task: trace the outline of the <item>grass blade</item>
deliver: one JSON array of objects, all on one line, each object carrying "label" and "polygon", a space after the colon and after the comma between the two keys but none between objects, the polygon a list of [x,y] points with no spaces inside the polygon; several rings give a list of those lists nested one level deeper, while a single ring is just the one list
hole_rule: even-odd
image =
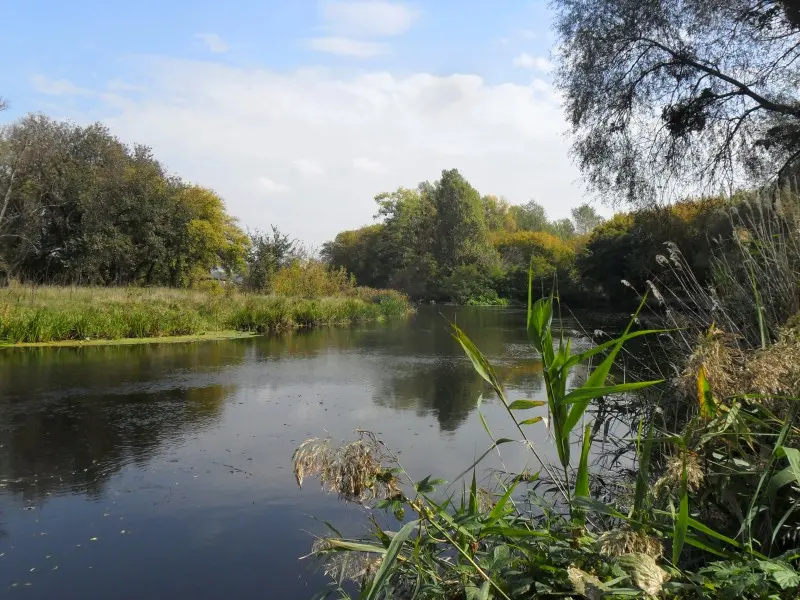
[{"label": "grass blade", "polygon": [[403,544],[409,536],[419,525],[419,520],[414,520],[403,526],[392,539],[387,549],[366,596],[366,600],[374,600],[379,592],[383,587],[389,575],[391,567],[397,559]]},{"label": "grass blade", "polygon": [[674,524],[672,563],[677,566],[686,538],[688,527],[689,518],[688,503],[688,479],[685,460],[683,466],[681,489],[680,490],[680,501],[678,514]]},{"label": "grass blade", "polygon": [[[592,441],[591,434],[591,425],[587,424],[584,431],[583,440],[578,470],[575,485],[574,494],[575,498],[589,498],[589,481],[588,458],[590,453]],[[581,525],[585,525],[585,511],[578,509],[573,511],[573,521]]]}]

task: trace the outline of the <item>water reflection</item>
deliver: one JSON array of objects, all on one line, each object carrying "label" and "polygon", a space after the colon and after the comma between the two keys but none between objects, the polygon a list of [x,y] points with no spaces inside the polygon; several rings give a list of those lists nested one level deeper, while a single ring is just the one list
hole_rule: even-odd
[{"label": "water reflection", "polygon": [[97,498],[102,496],[105,482],[127,464],[145,465],[163,445],[172,443],[186,432],[196,432],[214,425],[222,414],[224,401],[236,388],[233,382],[210,382],[202,376],[204,371],[242,362],[247,347],[227,344],[208,343],[180,348],[169,344],[153,346],[65,348],[47,350],[36,348],[4,353],[0,367],[0,476],[8,489],[29,501],[60,493],[78,493]]},{"label": "water reflection", "polygon": [[[308,550],[314,515],[358,533],[364,525],[363,513],[311,489],[298,490],[290,470],[291,452],[303,438],[319,435],[348,438],[357,427],[377,431],[391,448],[402,453],[404,465],[414,474],[451,478],[489,444],[474,412],[479,394],[485,397],[484,413],[499,436],[507,417],[448,331],[447,322],[456,320],[494,364],[512,399],[542,397],[542,369],[526,340],[524,311],[423,306],[411,321],[300,333],[280,338],[258,338],[191,344],[15,350],[0,352],[0,517],[7,535],[0,539],[0,591],[18,582],[28,598],[129,598],[177,596],[214,599],[235,593],[238,598],[261,598],[267,588],[273,596],[287,599],[312,597],[314,579],[295,558]],[[33,581],[25,579],[48,565],[49,557],[59,558],[61,568]],[[521,470],[530,456],[521,448],[504,450],[504,459],[511,466],[518,449]],[[266,539],[281,539],[280,545],[265,545]]]}]

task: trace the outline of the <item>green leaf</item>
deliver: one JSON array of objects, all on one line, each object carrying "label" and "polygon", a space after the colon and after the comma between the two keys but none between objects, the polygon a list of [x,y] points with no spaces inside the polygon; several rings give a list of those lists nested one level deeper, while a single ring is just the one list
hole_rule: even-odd
[{"label": "green leaf", "polygon": [[514,490],[520,481],[520,477],[517,477],[498,501],[492,509],[487,520],[487,524],[493,523],[505,515],[505,506],[509,500]]},{"label": "green leaf", "polygon": [[447,482],[441,479],[435,479],[431,480],[431,475],[429,475],[420,481],[415,484],[415,490],[419,493],[430,493],[435,490],[435,486],[440,485]]},{"label": "green leaf", "polygon": [[653,381],[633,382],[601,387],[589,387],[583,386],[569,392],[561,401],[565,404],[572,404],[578,401],[587,399],[591,400],[604,396],[624,393],[641,389],[662,383],[665,380],[651,380]]},{"label": "green leaf", "polygon": [[797,483],[800,484],[800,450],[793,448],[784,446],[780,446],[777,451],[778,456],[785,456],[789,463],[789,468]]},{"label": "green leaf", "polygon": [[521,425],[529,425],[537,423],[542,421],[544,417],[540,416],[538,416],[528,419],[524,420],[519,423]]},{"label": "green leaf", "polygon": [[402,546],[413,530],[417,528],[420,520],[414,520],[403,526],[394,536],[385,552],[384,557],[376,573],[365,599],[368,600],[374,600],[383,587],[389,575],[392,566],[396,560],[400,552]]},{"label": "green leaf", "polygon": [[474,369],[483,379],[489,383],[498,395],[502,395],[502,391],[498,379],[494,370],[490,363],[464,332],[456,325],[451,323],[451,328],[453,332],[453,336],[460,344],[471,361]]},{"label": "green leaf", "polygon": [[591,497],[576,497],[573,502],[579,506],[597,513],[614,517],[625,520],[629,520],[626,516],[611,506]]},{"label": "green leaf", "polygon": [[649,487],[649,471],[653,442],[653,433],[654,421],[650,419],[648,430],[644,442],[639,451],[633,509],[631,515],[636,516],[642,512]]},{"label": "green leaf", "polygon": [[689,516],[688,505],[688,479],[685,462],[684,460],[680,496],[680,501],[678,514],[674,524],[673,541],[673,550],[672,561],[675,566],[677,566],[683,546],[686,540]]},{"label": "green leaf", "polygon": [[509,438],[499,438],[475,461],[468,467],[454,478],[453,481],[457,481],[458,480],[472,470],[489,454],[499,446],[504,444],[516,442],[517,441]]},{"label": "green leaf", "polygon": [[735,540],[720,533],[714,530],[690,517],[688,519],[688,526],[693,529],[731,545],[737,548],[742,548],[741,544]]},{"label": "green leaf", "polygon": [[[574,494],[575,498],[585,498],[589,497],[589,481],[588,458],[590,453],[592,440],[591,437],[591,425],[587,424],[584,431],[581,454],[579,464],[575,485]],[[581,510],[576,510],[573,515],[573,521],[581,525],[585,524],[585,512]]]},{"label": "green leaf", "polygon": [[478,514],[479,507],[477,494],[476,473],[475,469],[473,471],[469,499],[469,506],[468,510],[469,514],[473,516]]},{"label": "green leaf", "polygon": [[714,401],[712,392],[708,380],[705,366],[701,365],[698,371],[697,380],[697,387],[698,401],[700,408],[700,415],[705,419],[716,417],[716,405]]},{"label": "green leaf", "polygon": [[[631,319],[625,329],[622,336],[615,339],[613,348],[601,363],[591,372],[582,388],[603,388],[611,368],[632,326],[645,303],[648,295],[644,294],[639,306]],[[587,407],[592,396],[591,395],[581,399],[573,401],[572,407],[569,412],[568,416],[563,425],[566,435],[570,432],[580,420]]]},{"label": "green leaf", "polygon": [[624,342],[640,336],[670,332],[670,330],[662,329],[651,329],[649,330],[639,330],[635,332],[625,334],[617,338],[607,341],[581,353],[570,356],[564,366],[570,367],[583,362],[589,358],[611,347],[620,342]]},{"label": "green leaf", "polygon": [[525,410],[539,407],[543,406],[547,403],[543,401],[533,400],[517,400],[508,405],[509,410]]},{"label": "green leaf", "polygon": [[763,571],[769,573],[781,589],[797,588],[800,584],[800,575],[788,564],[782,562],[772,561],[758,561],[759,565]]},{"label": "green leaf", "polygon": [[480,530],[480,537],[493,536],[499,536],[511,538],[542,537],[551,537],[552,535],[548,530],[531,530],[523,528],[495,526],[490,526]]},{"label": "green leaf", "polygon": [[332,538],[328,538],[327,541],[330,546],[344,550],[362,552],[384,554],[386,549],[375,545]]}]

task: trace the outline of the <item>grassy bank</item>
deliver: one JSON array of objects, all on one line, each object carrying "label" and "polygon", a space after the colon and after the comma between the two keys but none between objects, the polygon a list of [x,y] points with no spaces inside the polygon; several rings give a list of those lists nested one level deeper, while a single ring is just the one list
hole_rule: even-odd
[{"label": "grassy bank", "polygon": [[177,336],[206,336],[210,333],[230,331],[260,333],[271,333],[327,325],[342,325],[406,315],[411,310],[404,296],[393,292],[359,289],[349,295],[312,299],[158,288],[14,287],[0,289],[0,340],[8,344],[50,343],[55,342],[159,338]]}]

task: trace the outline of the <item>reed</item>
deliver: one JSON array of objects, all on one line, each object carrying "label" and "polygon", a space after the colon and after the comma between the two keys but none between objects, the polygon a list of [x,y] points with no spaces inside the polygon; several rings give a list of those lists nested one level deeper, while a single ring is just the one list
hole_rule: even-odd
[{"label": "reed", "polygon": [[346,295],[318,298],[301,298],[255,295],[213,290],[203,291],[160,288],[112,288],[11,286],[0,290],[0,339],[10,344],[106,339],[149,338],[206,334],[210,332],[230,330],[266,333],[330,325],[343,325],[406,315],[411,309],[405,297],[394,292],[360,289]]},{"label": "reed", "polygon": [[[519,432],[519,439],[495,438],[477,403],[480,417],[491,443],[486,451],[456,479],[473,473],[460,498],[436,492],[441,480],[414,478],[374,435],[359,431],[360,439],[337,448],[328,440],[311,439],[299,447],[293,459],[297,480],[317,475],[325,489],[350,502],[372,503],[375,509],[388,509],[402,524],[396,533],[383,529],[373,517],[371,535],[355,539],[342,537],[335,529],[314,543],[311,554],[321,561],[332,582],[319,596],[368,599],[617,598],[719,599],[724,598],[787,600],[800,597],[799,548],[794,536],[800,503],[800,452],[797,448],[799,399],[784,398],[791,408],[780,417],[768,408],[775,396],[722,390],[708,382],[706,364],[688,361],[693,373],[695,415],[676,430],[658,410],[633,416],[640,419],[632,444],[635,466],[624,492],[607,499],[590,465],[591,434],[602,414],[591,406],[607,398],[657,386],[667,398],[678,388],[659,381],[614,381],[612,368],[626,341],[658,332],[636,329],[637,313],[620,337],[575,354],[557,326],[558,300],[553,296],[529,303],[527,326],[531,342],[544,366],[546,399],[507,401],[503,384],[492,365],[460,328],[451,327],[478,375],[490,385]],[[483,458],[511,443],[522,443],[542,466],[538,473],[500,473],[501,485],[495,490],[480,490],[475,473]],[[559,463],[543,461],[536,445],[544,438],[543,416],[517,417],[545,407]],[[583,384],[575,386],[570,370],[583,363],[590,371]],[[569,456],[573,446],[580,450],[576,466]],[[346,581],[355,582],[359,594],[352,596]]]}]

